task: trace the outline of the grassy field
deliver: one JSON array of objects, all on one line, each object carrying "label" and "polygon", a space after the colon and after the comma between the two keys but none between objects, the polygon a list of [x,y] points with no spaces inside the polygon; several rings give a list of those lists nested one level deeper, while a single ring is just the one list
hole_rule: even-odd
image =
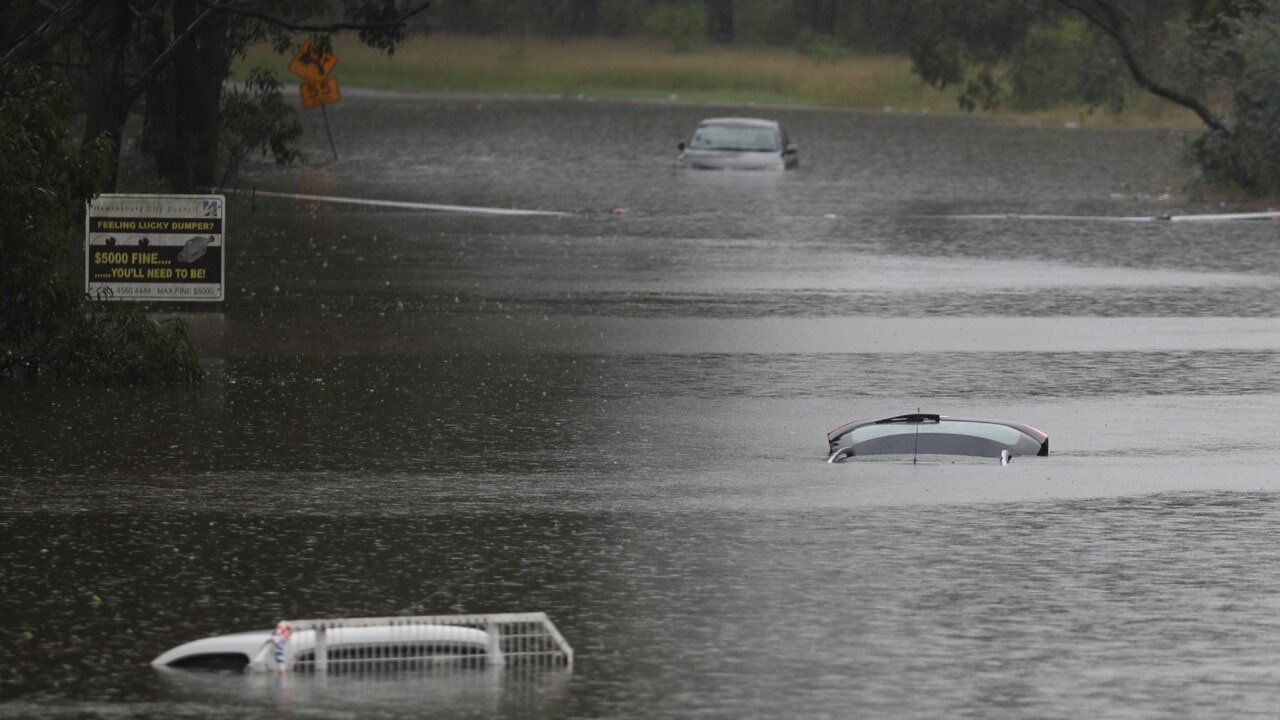
[{"label": "grassy field", "polygon": [[[781,48],[711,47],[677,53],[660,44],[637,41],[589,39],[562,42],[532,38],[433,35],[411,39],[389,57],[361,45],[352,37],[337,38],[334,51],[340,60],[332,74],[342,86],[391,89],[579,95],[805,105],[946,113],[959,113],[953,94],[928,87],[912,74],[906,57],[866,55],[821,60]],[[1132,109],[1118,116],[1103,112],[1088,113],[1072,108],[1015,117],[1021,121],[1045,124],[1117,125],[1195,127],[1195,117],[1172,106],[1136,92]],[[265,65],[284,82],[297,81],[287,70],[289,58],[275,55],[267,46],[254,48],[240,66]]]}]

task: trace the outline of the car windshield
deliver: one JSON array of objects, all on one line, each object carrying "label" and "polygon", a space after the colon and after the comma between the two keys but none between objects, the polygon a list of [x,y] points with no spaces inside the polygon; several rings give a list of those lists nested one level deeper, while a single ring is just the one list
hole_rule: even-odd
[{"label": "car windshield", "polygon": [[757,151],[777,152],[778,148],[777,136],[771,128],[736,125],[713,125],[699,126],[688,146],[694,149],[718,150]]}]

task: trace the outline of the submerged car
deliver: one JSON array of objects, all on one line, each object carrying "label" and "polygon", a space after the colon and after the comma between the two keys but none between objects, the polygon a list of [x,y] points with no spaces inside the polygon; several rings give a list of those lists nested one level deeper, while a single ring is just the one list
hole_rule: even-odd
[{"label": "submerged car", "polygon": [[165,670],[204,670],[242,672],[311,672],[315,673],[447,668],[528,667],[572,667],[573,650],[544,612],[479,614],[283,620],[272,629],[221,635],[188,642],[164,652],[151,662],[154,667]]},{"label": "submerged car", "polygon": [[677,162],[678,167],[700,169],[740,170],[783,170],[798,166],[798,145],[791,141],[785,129],[776,121],[751,118],[726,117],[705,119],[699,123],[691,138],[678,144],[680,152]]},{"label": "submerged car", "polygon": [[1005,464],[1018,456],[1047,456],[1049,452],[1048,434],[1026,424],[999,420],[960,418],[924,413],[914,413],[880,419],[860,420],[843,424],[827,432],[829,448],[828,462],[835,463],[862,456],[895,456],[917,458],[939,456],[957,456],[998,460]]},{"label": "submerged car", "polygon": [[168,650],[151,661],[154,667],[164,669],[226,671],[232,672],[293,670],[298,671],[315,670],[318,663],[317,650],[323,646],[323,662],[329,670],[353,670],[374,667],[416,667],[446,663],[462,663],[466,666],[484,667],[493,646],[490,634],[480,629],[436,624],[402,625],[388,624],[327,629],[322,640],[315,629],[295,630],[283,623],[274,630],[250,631],[195,640]]}]

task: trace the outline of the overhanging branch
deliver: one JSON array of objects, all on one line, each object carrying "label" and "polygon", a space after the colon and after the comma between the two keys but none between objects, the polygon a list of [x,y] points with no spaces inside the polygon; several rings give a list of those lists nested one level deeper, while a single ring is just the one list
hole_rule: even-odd
[{"label": "overhanging branch", "polygon": [[38,57],[69,33],[84,20],[92,6],[91,0],[67,0],[58,6],[51,8],[53,12],[35,29],[23,36],[0,56],[0,66],[21,64]]},{"label": "overhanging branch", "polygon": [[237,6],[235,0],[220,2],[205,0],[195,0],[196,3],[207,8],[189,26],[175,37],[129,87],[129,104],[137,100],[156,76],[171,62],[174,55],[206,26],[219,11],[265,21],[292,30],[317,33],[334,32],[341,30],[373,30],[400,27],[410,18],[426,10],[430,3],[425,2],[392,20],[374,23],[352,23],[348,22],[319,25],[303,25],[266,13]]},{"label": "overhanging branch", "polygon": [[[1194,112],[1210,129],[1229,136],[1233,133],[1205,105],[1195,98],[1162,85],[1152,80],[1139,63],[1133,51],[1126,28],[1127,24],[1116,7],[1102,0],[1096,0],[1087,7],[1085,2],[1074,0],[1057,0],[1061,5],[1082,15],[1088,22],[1110,37],[1116,44],[1122,59],[1135,82],[1146,91],[1187,108]],[[1092,12],[1091,7],[1099,12]]]},{"label": "overhanging branch", "polygon": [[288,30],[313,33],[328,33],[346,30],[379,30],[400,27],[411,18],[425,11],[430,6],[430,2],[424,2],[414,7],[392,20],[366,23],[342,22],[314,25],[298,23],[273,14],[239,6],[235,1],[217,2],[213,0],[195,0],[195,2],[209,9],[225,12],[263,21]]}]

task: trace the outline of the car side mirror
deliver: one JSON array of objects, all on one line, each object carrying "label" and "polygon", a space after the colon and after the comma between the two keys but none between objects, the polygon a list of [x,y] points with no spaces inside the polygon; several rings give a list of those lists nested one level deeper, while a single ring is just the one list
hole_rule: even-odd
[{"label": "car side mirror", "polygon": [[800,149],[798,143],[789,143],[786,145],[785,152],[788,153],[797,153]]},{"label": "car side mirror", "polygon": [[679,142],[678,142],[677,146],[678,150],[683,151],[686,149],[686,144],[683,140]]}]

